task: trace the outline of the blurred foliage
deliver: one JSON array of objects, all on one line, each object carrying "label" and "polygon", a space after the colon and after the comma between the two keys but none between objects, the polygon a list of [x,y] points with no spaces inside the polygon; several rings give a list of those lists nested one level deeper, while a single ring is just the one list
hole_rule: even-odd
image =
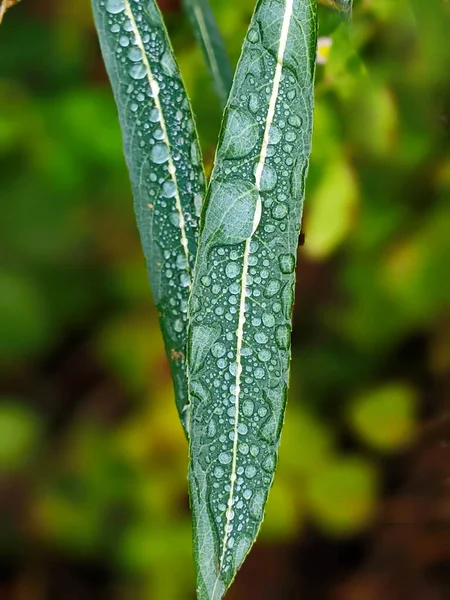
[{"label": "blurred foliage", "polygon": [[[29,598],[85,598],[86,578],[102,588],[94,597],[170,600],[192,597],[193,581],[188,500],[186,493],[186,443],[176,417],[170,379],[140,251],[116,113],[94,33],[88,0],[73,3],[36,0],[22,3],[9,13],[0,31],[0,155],[2,211],[0,222],[0,364],[3,369],[0,420],[0,467],[11,492],[5,495],[2,549],[16,592],[30,588]],[[444,414],[449,395],[450,265],[450,85],[449,4],[439,0],[355,0],[353,26],[343,25],[333,12],[323,7],[319,35],[332,38],[327,63],[318,67],[315,130],[304,222],[306,242],[299,254],[291,391],[277,474],[255,556],[265,547],[275,556],[278,548],[313,543],[311,530],[343,541],[358,535],[370,542],[390,488],[391,466],[405,456],[411,441],[419,438],[428,420]],[[192,98],[208,170],[211,166],[221,115],[201,53],[176,2],[161,1],[184,76]],[[235,63],[253,7],[253,0],[212,2]],[[396,485],[402,487],[407,470],[394,473]],[[59,560],[66,568],[54,571]]]}]

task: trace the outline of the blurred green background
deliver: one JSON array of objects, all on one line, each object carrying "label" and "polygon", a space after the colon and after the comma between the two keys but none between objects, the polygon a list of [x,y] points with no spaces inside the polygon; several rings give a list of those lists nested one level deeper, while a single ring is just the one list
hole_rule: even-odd
[{"label": "blurred green background", "polygon": [[[450,303],[450,4],[442,0],[356,0],[352,36],[323,8],[319,36],[333,38],[328,61],[318,67],[316,121],[304,225],[306,243],[299,252],[291,389],[278,471],[259,539],[229,594],[230,600],[326,599],[347,600],[444,600],[450,598],[450,314],[446,310]],[[7,14],[0,30],[0,364],[2,368],[0,426],[2,598],[18,600],[124,599],[185,600],[195,598],[186,474],[186,444],[174,408],[171,384],[137,233],[115,106],[98,49],[88,1],[25,0]],[[160,0],[195,110],[206,162],[210,169],[221,113],[201,56],[177,1]],[[251,16],[254,0],[212,1],[234,63]]]}]

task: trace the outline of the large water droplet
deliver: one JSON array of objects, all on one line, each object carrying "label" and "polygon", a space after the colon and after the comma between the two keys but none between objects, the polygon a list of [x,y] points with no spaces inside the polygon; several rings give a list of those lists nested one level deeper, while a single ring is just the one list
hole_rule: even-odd
[{"label": "large water droplet", "polygon": [[161,143],[156,143],[152,148],[150,155],[152,161],[157,164],[161,164],[167,161],[169,157],[169,151],[166,145]]},{"label": "large water droplet", "polygon": [[143,79],[146,75],[146,69],[143,63],[139,63],[132,66],[129,71],[130,76],[134,79],[137,80]]},{"label": "large water droplet", "polygon": [[259,189],[263,192],[267,192],[272,190],[276,186],[277,180],[277,175],[275,170],[270,166],[266,164],[263,168],[259,185]]},{"label": "large water droplet", "polygon": [[111,14],[117,14],[125,10],[125,0],[107,0],[106,5],[106,10]]},{"label": "large water droplet", "polygon": [[259,128],[257,122],[250,113],[238,108],[230,108],[228,113],[226,126],[223,139],[219,149],[231,158],[242,158],[249,154],[256,144],[259,137]]},{"label": "large water droplet", "polygon": [[[255,214],[257,209],[259,197],[256,187],[249,182],[243,181],[217,181],[211,185],[211,194],[205,218],[204,234],[210,236],[214,236],[217,243],[234,244],[245,241],[251,236],[254,229]],[[224,215],[228,216],[224,220]]]},{"label": "large water droplet", "polygon": [[281,272],[285,274],[289,274],[293,272],[295,267],[295,256],[292,254],[284,254],[279,256],[279,264]]}]

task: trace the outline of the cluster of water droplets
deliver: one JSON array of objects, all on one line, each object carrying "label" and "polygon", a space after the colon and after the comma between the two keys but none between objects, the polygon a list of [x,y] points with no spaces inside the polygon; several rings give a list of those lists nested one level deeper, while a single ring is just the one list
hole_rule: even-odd
[{"label": "cluster of water droplets", "polygon": [[155,302],[163,316],[162,324],[167,346],[173,351],[172,356],[174,360],[183,362],[186,339],[187,305],[198,233],[198,220],[205,187],[201,157],[188,100],[158,13],[152,3],[133,0],[101,0],[100,6],[110,42],[105,58],[111,65],[110,71],[120,74],[127,73],[128,77],[119,76],[120,90],[116,92],[135,198],[137,220],[149,269]]},{"label": "cluster of water droplets", "polygon": [[[225,578],[231,575],[244,558],[258,530],[268,492],[274,474],[281,423],[283,418],[290,356],[291,312],[292,314],[295,261],[312,124],[303,121],[305,98],[302,96],[312,90],[303,90],[298,79],[298,69],[289,60],[283,69],[261,177],[258,188],[255,175],[261,160],[264,133],[268,117],[268,105],[273,91],[277,58],[272,37],[272,20],[280,33],[283,4],[274,0],[274,11],[280,9],[277,18],[271,20],[271,28],[263,28],[258,22],[249,30],[213,172],[208,207],[200,241],[195,288],[190,304],[193,337],[203,348],[191,356],[192,447],[200,468],[205,472],[208,479],[210,513],[219,539],[227,546],[220,549],[222,571]],[[238,356],[240,325],[243,325],[242,342]],[[244,319],[242,319],[242,298],[245,304]],[[255,220],[259,202],[262,210]],[[292,31],[291,37],[302,32]]]}]

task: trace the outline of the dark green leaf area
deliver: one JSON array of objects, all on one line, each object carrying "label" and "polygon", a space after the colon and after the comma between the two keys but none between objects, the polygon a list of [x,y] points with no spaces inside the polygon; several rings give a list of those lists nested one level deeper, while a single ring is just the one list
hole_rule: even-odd
[{"label": "dark green leaf area", "polygon": [[191,462],[190,481],[194,520],[194,541],[199,573],[199,598],[221,598],[254,541],[263,518],[264,507],[274,474],[285,405],[289,373],[291,324],[296,256],[312,130],[314,61],[316,40],[315,6],[307,0],[264,0],[259,2],[244,45],[225,118],[202,220],[193,291],[190,303]]},{"label": "dark green leaf area", "polygon": [[124,141],[124,149],[133,189],[136,217],[149,274],[154,299],[160,314],[161,325],[174,380],[178,408],[181,414],[187,403],[187,386],[185,378],[185,353],[187,329],[187,305],[197,244],[198,220],[205,184],[200,152],[190,106],[159,11],[154,0],[94,0],[93,5],[103,53],[117,103]]}]

